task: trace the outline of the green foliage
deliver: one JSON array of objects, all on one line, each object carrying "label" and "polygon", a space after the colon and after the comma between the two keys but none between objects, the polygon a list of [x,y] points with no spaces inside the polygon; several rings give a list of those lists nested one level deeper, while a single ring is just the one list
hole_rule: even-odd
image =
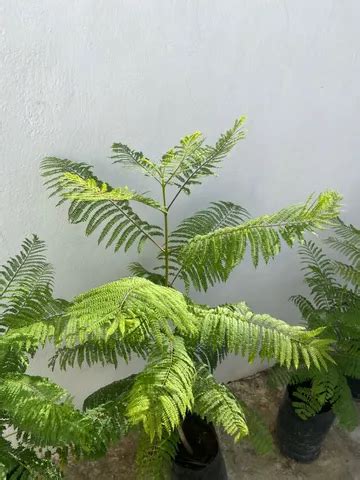
[{"label": "green foliage", "polygon": [[199,334],[198,343],[204,347],[216,350],[225,349],[226,353],[233,353],[248,357],[250,363],[258,356],[265,360],[275,359],[282,365],[298,368],[300,361],[304,362],[309,368],[312,363],[317,369],[326,368],[326,360],[330,359],[327,349],[332,340],[316,338],[323,329],[309,331],[301,327],[294,327],[281,320],[274,319],[269,315],[254,314],[244,303],[234,305],[226,305],[213,308],[194,306],[194,313],[199,323]]},{"label": "green foliage", "polygon": [[[190,193],[191,186],[200,182],[206,177],[215,174],[223,159],[244,136],[244,117],[240,117],[229,130],[222,135],[214,146],[205,145],[203,135],[199,132],[183,137],[179,145],[169,150],[158,163],[151,161],[140,152],[134,151],[122,143],[113,144],[115,162],[127,167],[135,167],[161,184],[163,192],[163,203],[136,193],[125,187],[114,188],[94,176],[91,167],[85,164],[51,157],[42,161],[42,173],[51,192],[61,197],[60,203],[70,199],[69,220],[73,223],[86,222],[86,235],[100,230],[99,243],[106,240],[105,247],[114,246],[115,252],[124,247],[126,251],[136,242],[139,252],[148,239],[158,248],[159,268],[163,270],[163,275],[149,272],[137,263],[131,265],[131,272],[136,275],[140,274],[158,284],[167,284],[162,276],[168,277],[168,283],[173,284],[177,278],[182,279],[188,287],[191,282],[196,289],[206,289],[217,282],[227,280],[231,272],[242,260],[248,244],[255,267],[261,256],[266,262],[280,252],[281,239],[291,246],[297,241],[302,241],[304,232],[324,227],[338,214],[340,197],[334,192],[325,192],[314,201],[310,198],[305,204],[292,206],[273,214],[249,220],[245,209],[230,202],[218,202],[186,219],[171,233],[140,218],[129,203],[140,202],[156,209],[167,217],[170,209],[181,192]],[[166,202],[166,190],[168,186],[177,189],[172,201]],[[155,238],[164,235],[165,247],[158,243]]]},{"label": "green foliage", "polygon": [[93,340],[98,341],[99,339],[108,340],[113,336],[122,341],[123,345],[129,344],[130,348],[136,352],[136,345],[151,337],[157,344],[162,345],[164,335],[172,337],[172,323],[180,333],[190,335],[196,332],[195,319],[188,309],[186,301],[182,294],[176,290],[156,285],[145,279],[134,277],[119,280],[94,289],[76,298],[68,311],[69,319],[63,334],[66,343],[70,346]]},{"label": "green foliage", "polygon": [[[214,383],[213,377],[197,368],[202,348],[209,355],[224,348],[226,353],[231,352],[247,355],[252,359],[257,355],[263,358],[277,358],[285,364],[297,366],[301,357],[316,368],[325,365],[324,361],[327,357],[328,340],[317,338],[318,331],[309,332],[300,327],[296,328],[265,315],[256,315],[243,304],[211,308],[195,304],[174,289],[157,285],[147,280],[134,277],[122,279],[90,291],[76,298],[68,310],[68,320],[60,335],[63,342],[70,346],[58,354],[63,365],[73,364],[76,358],[91,365],[98,358],[107,363],[106,355],[101,356],[101,349],[107,345],[115,349],[117,345],[126,345],[127,350],[137,353],[140,344],[148,361],[143,371],[129,378],[101,388],[87,399],[84,406],[91,409],[103,406],[106,415],[118,422],[118,436],[129,429],[140,427],[148,439],[148,449],[140,455],[154,455],[153,445],[168,445],[167,441],[181,424],[183,417],[190,411],[196,412],[221,426],[238,440],[247,434],[247,420],[251,429],[249,437],[259,451],[267,451],[271,445],[270,437],[265,435],[261,421],[249,412],[245,415],[246,407],[239,403],[225,387]],[[95,358],[78,349],[86,345],[86,353],[92,346],[99,356]],[[154,463],[164,460],[155,456]],[[114,351],[114,358],[123,353]]]},{"label": "green foliage", "polygon": [[85,410],[97,407],[108,402],[115,401],[118,403],[126,404],[128,394],[129,390],[133,387],[136,375],[131,375],[123,379],[119,380],[100,388],[92,394],[87,397],[85,401],[83,406]]},{"label": "green foliage", "polygon": [[337,236],[331,237],[326,242],[337,251],[346,257],[349,263],[345,263],[337,260],[334,263],[336,271],[344,280],[353,284],[356,291],[360,286],[360,230],[356,229],[353,225],[346,225],[338,218],[338,222],[335,226],[334,231]]},{"label": "green foliage", "polygon": [[152,199],[136,193],[132,191],[127,187],[119,188],[111,188],[108,184],[99,182],[93,177],[86,179],[77,174],[66,172],[62,178],[62,195],[65,199],[82,201],[86,202],[93,201],[108,201],[113,202],[136,201],[157,209],[161,210],[161,206],[159,203]]},{"label": "green foliage", "polygon": [[137,331],[134,330],[134,339],[129,336],[127,340],[132,340],[125,342],[121,342],[114,336],[106,340],[102,339],[97,340],[93,339],[89,341],[69,347],[70,346],[57,348],[55,355],[52,356],[49,362],[49,366],[54,370],[57,363],[62,370],[66,370],[68,366],[72,367],[76,364],[81,368],[85,363],[90,366],[99,363],[103,366],[109,364],[117,367],[119,363],[119,359],[123,359],[127,362],[131,359],[132,351],[131,346],[138,356],[145,358],[147,344],[145,339],[138,338],[138,343],[136,340]]},{"label": "green foliage", "polygon": [[51,480],[59,480],[63,478],[59,469],[55,466],[51,460],[44,458],[39,458],[31,449],[23,447],[14,447],[8,441],[1,437],[0,438],[0,480],[38,480],[42,479]]},{"label": "green foliage", "polygon": [[299,307],[305,315],[308,309],[310,314],[313,309],[330,311],[338,305],[344,292],[336,278],[336,273],[333,262],[324,254],[321,248],[312,241],[308,241],[301,246],[299,250],[301,261],[304,266],[303,268],[305,281],[310,290],[312,298],[313,305],[303,297],[297,296],[291,298]]},{"label": "green foliage", "polygon": [[127,145],[120,143],[115,143],[111,146],[114,154],[111,158],[115,159],[114,164],[118,163],[125,167],[138,167],[146,176],[150,176],[156,179],[159,173],[157,165],[153,162],[144,156],[142,152],[138,152],[129,148]]},{"label": "green foliage", "polygon": [[[321,327],[311,331],[289,325],[268,315],[256,315],[243,303],[213,307],[196,304],[172,287],[178,279],[183,281],[188,295],[191,286],[203,291],[217,282],[225,282],[249,249],[254,266],[262,259],[267,262],[278,254],[283,242],[290,246],[303,241],[305,233],[326,227],[339,212],[340,196],[335,192],[326,192],[301,204],[285,208],[274,214],[252,219],[244,208],[229,201],[219,201],[185,219],[171,232],[169,228],[171,210],[181,193],[188,194],[207,177],[215,175],[223,160],[244,136],[244,117],[240,117],[213,145],[207,145],[202,134],[198,132],[185,136],[157,162],[120,142],[113,144],[113,163],[139,170],[160,185],[158,200],[133,191],[126,187],[113,187],[93,175],[92,167],[85,164],[49,157],[42,162],[42,172],[52,196],[59,195],[60,203],[69,202],[69,219],[71,223],[85,223],[87,235],[99,230],[99,241],[118,250],[124,246],[125,251],[136,243],[139,251],[148,239],[156,248],[156,264],[150,271],[137,261],[129,266],[132,276],[101,286],[75,298],[62,317],[62,321],[57,320],[43,336],[53,338],[59,349],[49,363],[53,368],[57,363],[64,369],[68,366],[99,363],[117,366],[120,358],[128,361],[133,353],[147,360],[144,370],[131,377],[101,388],[85,401],[86,414],[97,425],[102,445],[114,440],[131,429],[140,430],[138,461],[140,476],[147,479],[166,479],[179,439],[183,439],[182,420],[193,411],[222,428],[237,440],[248,436],[257,450],[265,453],[271,446],[271,436],[257,415],[230,392],[226,386],[217,384],[210,372],[230,353],[240,354],[252,361],[257,357],[265,360],[276,359],[283,367],[297,369],[302,363],[315,372],[324,368],[333,359],[329,355],[329,342]],[[146,222],[133,210],[140,204],[154,209],[163,219],[163,228]],[[13,338],[13,345],[31,345],[35,336],[26,331]],[[44,324],[35,328],[44,329]]]},{"label": "green foliage", "polygon": [[170,476],[171,469],[173,460],[176,454],[179,438],[176,431],[169,436],[161,439],[156,439],[154,442],[150,443],[146,434],[141,435],[138,446],[136,462],[138,469],[138,474],[140,478],[155,480],[167,480]]},{"label": "green foliage", "polygon": [[[180,144],[167,152],[162,158],[160,167],[165,178],[166,183],[178,187],[178,193],[183,192],[189,194],[192,185],[200,184],[203,177],[214,175],[220,163],[241,139],[245,138],[245,133],[243,128],[246,118],[243,116],[236,120],[232,128],[222,134],[214,146],[203,145],[204,141],[201,132],[196,132],[181,139]],[[168,205],[171,206],[173,202]]]},{"label": "green foliage", "polygon": [[302,386],[298,388],[296,393],[297,399],[293,404],[299,416],[304,419],[308,418],[319,412],[326,406],[330,405],[344,428],[353,429],[359,422],[358,414],[354,405],[347,381],[347,377],[360,379],[360,298],[356,276],[348,272],[355,272],[359,269],[360,251],[360,232],[352,226],[346,225],[339,219],[334,226],[334,234],[326,242],[341,254],[346,256],[349,263],[329,258],[318,245],[311,241],[307,242],[299,249],[305,277],[305,282],[310,289],[311,301],[304,296],[298,295],[291,298],[299,308],[303,317],[310,328],[324,328],[323,335],[333,337],[333,346],[331,355],[333,360],[333,365],[329,366],[326,372],[316,370],[312,367],[308,369],[301,369],[295,372],[284,372],[282,368],[275,369],[273,376],[274,382],[282,384],[291,383],[295,385],[308,382],[310,386]]},{"label": "green foliage", "polygon": [[258,413],[252,408],[244,403],[240,401],[240,405],[241,405],[246,418],[246,422],[249,432],[247,438],[257,453],[262,454],[266,454],[272,451],[274,446],[272,436],[267,426],[264,421]]},{"label": "green foliage", "polygon": [[160,227],[150,224],[139,217],[129,204],[129,200],[141,201],[147,205],[155,206],[156,202],[125,189],[115,189],[115,194],[113,193],[114,189],[104,182],[99,181],[92,173],[92,168],[84,164],[53,158],[45,158],[41,165],[43,176],[48,179],[45,183],[51,192],[51,196],[57,194],[61,195],[63,201],[71,199],[68,215],[70,223],[86,223],[86,234],[90,236],[96,229],[101,229],[98,240],[99,244],[107,237],[106,247],[114,245],[115,252],[124,246],[126,251],[136,240],[139,252],[148,238],[156,243],[153,237],[161,235],[162,231]]},{"label": "green foliage", "polygon": [[[24,349],[24,340],[17,342],[19,331],[24,331],[39,320],[46,320],[58,303],[52,296],[53,274],[51,266],[46,261],[44,253],[44,243],[35,236],[23,242],[21,250],[15,257],[9,259],[0,269],[0,323],[2,334],[0,338],[0,409],[2,418],[0,428],[3,436],[0,436],[0,471],[3,478],[11,479],[44,478],[60,478],[60,474],[50,461],[39,459],[32,449],[24,446],[21,441],[16,448],[5,437],[5,426],[11,427],[20,439],[25,438],[28,445],[47,446],[46,440],[53,429],[53,418],[49,418],[49,408],[61,408],[60,404],[55,407],[53,403],[53,395],[58,387],[43,379],[28,376],[24,374],[29,362],[28,350],[31,354],[43,340],[33,335],[32,340]],[[44,384],[49,389],[46,396]]]},{"label": "green foliage", "polygon": [[229,202],[213,202],[207,209],[199,211],[194,215],[183,220],[175,230],[169,235],[170,256],[170,260],[174,263],[172,283],[179,276],[187,285],[190,279],[197,286],[207,288],[207,281],[212,285],[217,281],[221,281],[222,277],[218,275],[218,271],[216,269],[208,271],[208,278],[200,285],[197,278],[192,276],[188,273],[190,267],[184,268],[186,263],[182,261],[183,250],[189,242],[197,236],[210,234],[222,228],[236,226],[240,224],[249,217],[249,213],[242,207]]},{"label": "green foliage", "polygon": [[42,317],[49,306],[50,293],[52,289],[53,277],[52,266],[45,261],[44,253],[44,243],[35,236],[31,239],[27,239],[23,242],[21,252],[14,257],[9,259],[1,268],[0,273],[0,327],[3,331],[9,329],[23,325],[31,316],[31,319]]},{"label": "green foliage", "polygon": [[[129,398],[129,393],[135,382],[136,375],[132,375],[124,379],[112,383],[101,388],[89,396],[85,401],[83,407],[87,415],[91,417],[95,423],[96,427],[95,433],[96,437],[101,439],[105,447],[111,443],[117,441],[129,432],[131,425],[127,417],[127,409]],[[102,453],[102,447],[95,451],[96,454]]]},{"label": "green foliage", "polygon": [[169,435],[179,425],[187,410],[191,410],[193,399],[192,387],[195,374],[195,368],[193,362],[186,349],[182,337],[175,336],[171,342],[165,339],[161,348],[157,345],[150,351],[148,363],[144,370],[138,374],[129,395],[127,414],[133,425],[141,424],[151,443],[156,437],[160,439],[165,435]]},{"label": "green foliage", "polygon": [[358,425],[359,419],[358,412],[354,404],[350,390],[345,376],[340,365],[333,365],[328,367],[325,375],[324,372],[312,369],[300,369],[294,372],[275,367],[271,376],[271,383],[275,386],[288,384],[298,386],[294,394],[295,399],[293,405],[299,417],[305,420],[321,412],[323,408],[327,408],[330,406],[337,417],[340,425],[348,430],[352,430]]},{"label": "green foliage", "polygon": [[[47,263],[44,253],[45,245],[36,237],[24,241],[20,253],[8,261],[0,270],[0,301],[1,305],[0,318],[2,332],[0,342],[0,478],[13,479],[55,479],[62,478],[61,472],[51,460],[51,449],[56,449],[61,459],[66,460],[69,449],[78,454],[86,455],[105,450],[110,435],[105,430],[107,418],[102,415],[101,409],[92,411],[87,416],[75,409],[67,392],[46,378],[26,375],[25,372],[31,356],[50,339],[62,338],[64,309],[68,307],[68,303],[58,299],[54,299],[52,295],[53,275],[51,266]],[[6,439],[16,434],[16,446]],[[44,449],[41,456],[37,453],[40,447]],[[103,436],[96,436],[97,431],[104,432]],[[6,434],[5,426],[11,433]]]},{"label": "green foliage", "polygon": [[197,373],[194,388],[194,412],[208,421],[223,428],[225,432],[232,436],[236,442],[249,434],[244,412],[240,403],[225,385],[218,384],[206,367],[201,366],[197,369]]},{"label": "green foliage", "polygon": [[158,285],[166,286],[165,285],[165,279],[164,275],[158,274],[159,273],[149,271],[138,262],[132,262],[128,267],[129,271],[133,276],[138,277],[144,278]]},{"label": "green foliage", "polygon": [[81,430],[80,425],[83,418],[82,414],[74,409],[67,394],[64,389],[44,378],[13,373],[2,377],[0,389],[0,409],[5,410],[9,423],[15,426],[26,437],[26,441],[38,446],[46,446],[53,445],[64,446],[71,445]]},{"label": "green foliage", "polygon": [[340,197],[337,193],[329,191],[322,194],[314,201],[310,197],[305,204],[289,207],[271,215],[267,215],[246,221],[239,225],[219,228],[209,233],[194,236],[181,251],[180,256],[184,274],[191,279],[192,283],[198,290],[207,288],[208,284],[213,285],[217,280],[226,281],[234,268],[243,260],[248,245],[249,246],[253,263],[256,268],[261,257],[267,262],[281,251],[281,239],[291,246],[297,241],[302,241],[304,233],[326,225],[338,214]]}]

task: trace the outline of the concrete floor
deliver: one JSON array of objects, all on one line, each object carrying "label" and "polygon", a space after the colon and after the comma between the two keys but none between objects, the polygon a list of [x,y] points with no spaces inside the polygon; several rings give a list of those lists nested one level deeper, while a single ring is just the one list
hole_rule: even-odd
[{"label": "concrete floor", "polygon": [[[307,479],[316,480],[360,480],[360,427],[350,434],[341,430],[335,425],[331,430],[323,446],[322,452],[318,460],[309,465],[299,464],[284,457],[278,452],[264,456],[256,455],[249,444],[244,441],[234,445],[232,439],[224,435],[220,435],[222,448],[228,470],[229,480],[303,480]],[[71,466],[68,470],[66,478],[70,480],[135,480],[134,461],[136,445],[136,440],[133,436],[129,436],[108,452],[107,456],[97,462],[84,462]],[[266,384],[266,372],[228,384],[233,392],[259,411],[268,423],[272,431],[279,405],[283,392],[269,390]]]}]

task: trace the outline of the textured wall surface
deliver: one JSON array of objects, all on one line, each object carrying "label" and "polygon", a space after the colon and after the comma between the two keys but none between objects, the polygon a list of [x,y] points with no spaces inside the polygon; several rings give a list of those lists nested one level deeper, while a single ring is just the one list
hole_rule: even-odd
[{"label": "textured wall surface", "polygon": [[[137,257],[134,250],[127,256],[98,247],[95,237],[85,238],[82,226],[67,225],[65,209],[55,209],[54,202],[48,201],[38,173],[39,160],[47,154],[93,163],[99,176],[113,184],[126,184],[143,190],[151,188],[142,179],[111,165],[109,158],[112,141],[123,141],[156,159],[186,133],[201,129],[211,142],[242,113],[248,114],[248,138],[240,144],[226,161],[219,177],[210,179],[176,206],[174,221],[217,199],[231,200],[248,208],[254,215],[272,211],[290,203],[302,201],[309,193],[332,187],[345,194],[345,219],[360,224],[359,205],[359,162],[360,6],[359,1],[299,0],[153,0],[144,1],[122,0],[0,0],[0,157],[1,261],[16,252],[23,237],[35,231],[48,243],[49,256],[56,268],[56,294],[69,298],[86,289],[126,274],[126,264]],[[303,289],[296,251],[284,250],[274,263],[255,271],[247,261],[235,272],[227,285],[221,285],[198,298],[213,304],[244,299],[257,311],[265,311],[291,322],[300,320],[287,298]],[[97,386],[139,367],[139,362],[116,371],[102,368],[51,374],[80,399]],[[222,379],[236,378],[251,371],[245,362],[234,358],[221,367],[219,374]],[[34,360],[32,371],[46,373],[46,351]],[[150,266],[151,251],[141,255]]]}]

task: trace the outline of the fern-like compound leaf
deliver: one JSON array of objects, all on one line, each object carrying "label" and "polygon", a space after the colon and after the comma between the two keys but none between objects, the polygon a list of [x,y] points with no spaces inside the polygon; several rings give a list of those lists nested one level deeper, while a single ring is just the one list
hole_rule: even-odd
[{"label": "fern-like compound leaf", "polygon": [[94,408],[108,402],[126,403],[127,398],[128,394],[132,387],[134,383],[136,378],[135,374],[125,378],[111,383],[97,390],[91,394],[86,398],[82,407],[86,410],[90,408]]},{"label": "fern-like compound leaf", "polygon": [[352,284],[356,289],[360,289],[360,230],[351,225],[347,225],[339,219],[338,220],[334,228],[335,235],[328,238],[326,242],[335,250],[346,257],[346,262],[337,260],[332,262],[337,273],[346,281]]},{"label": "fern-like compound leaf", "polygon": [[48,366],[54,370],[57,364],[63,370],[76,365],[81,367],[85,364],[89,366],[100,364],[104,366],[108,364],[117,368],[120,359],[124,359],[127,363],[131,360],[133,353],[140,357],[145,358],[149,345],[149,338],[139,329],[134,329],[126,335],[126,339],[122,338],[121,341],[115,334],[110,338],[104,339],[103,334],[101,339],[92,338],[83,343],[77,344],[71,347],[61,347],[57,349],[55,354],[51,358]]},{"label": "fern-like compound leaf", "polygon": [[235,227],[237,226],[249,218],[249,213],[242,207],[231,202],[220,201],[218,202],[212,202],[209,208],[200,211],[188,218],[184,219],[174,231],[170,234],[170,243],[171,247],[176,249],[186,244],[191,240],[198,235],[206,235],[216,230],[226,227]]},{"label": "fern-like compound leaf", "polygon": [[[171,233],[169,238],[170,252],[170,259],[177,268],[172,272],[174,277],[180,276],[186,282],[187,279],[186,272],[182,267],[180,255],[182,248],[198,235],[207,235],[221,228],[228,227],[233,227],[240,224],[245,220],[249,218],[249,213],[242,207],[231,202],[220,201],[218,202],[212,202],[209,208],[200,211],[182,221],[176,229]],[[213,282],[220,280],[215,271]],[[163,258],[162,252],[158,257]]]},{"label": "fern-like compound leaf", "polygon": [[111,158],[116,160],[112,163],[118,163],[125,167],[129,167],[131,168],[136,167],[140,169],[146,176],[150,176],[159,181],[160,175],[159,166],[155,163],[142,154],[144,153],[133,150],[126,145],[122,143],[114,143],[112,146],[112,150],[114,154]]},{"label": "fern-like compound leaf", "polygon": [[[0,324],[4,327],[0,339],[0,473],[6,480],[43,478],[52,479],[62,478],[59,469],[50,461],[51,453],[56,449],[62,461],[66,460],[69,450],[78,455],[94,455],[100,452],[104,453],[108,444],[119,436],[126,422],[120,422],[116,429],[117,406],[101,407],[90,410],[86,415],[75,409],[67,392],[57,385],[42,377],[25,375],[29,360],[39,346],[44,346],[47,341],[62,341],[64,329],[67,319],[68,302],[52,298],[53,272],[44,255],[44,244],[35,236],[24,241],[20,253],[11,259],[0,270],[0,291],[1,301]],[[9,443],[2,436],[5,426],[13,429],[17,436],[16,447]],[[39,447],[47,449],[48,457],[38,458],[37,451]]]},{"label": "fern-like compound leaf", "polygon": [[304,204],[288,207],[276,213],[249,220],[237,226],[220,228],[208,234],[195,236],[183,248],[180,255],[183,271],[189,277],[196,289],[207,289],[208,285],[213,285],[215,280],[227,281],[231,271],[243,260],[247,247],[250,248],[253,263],[256,267],[261,257],[267,262],[279,253],[282,239],[291,247],[297,241],[303,241],[303,236],[305,232],[321,228],[329,225],[340,209],[340,196],[335,192],[330,191],[321,194],[314,202],[311,198]]},{"label": "fern-like compound leaf", "polygon": [[206,367],[200,366],[197,370],[194,386],[194,406],[193,411],[203,418],[212,423],[223,428],[225,432],[232,436],[235,441],[239,441],[249,433],[243,408],[231,391],[224,385],[217,383]]},{"label": "fern-like compound leaf", "polygon": [[187,135],[181,139],[179,145],[174,147],[169,150],[162,156],[160,167],[162,174],[165,179],[166,184],[174,184],[181,174],[185,171],[190,168],[195,159],[198,158],[198,161],[203,160],[204,153],[202,147],[204,139],[201,133],[197,131],[192,134]]},{"label": "fern-like compound leaf", "polygon": [[60,387],[44,378],[13,373],[3,377],[0,386],[0,409],[5,410],[11,426],[12,424],[25,435],[27,441],[38,446],[69,446],[79,441],[86,451],[87,447],[86,442],[90,442],[87,433],[86,423],[82,429],[83,419],[81,413],[75,410],[71,404],[68,393]]},{"label": "fern-like compound leaf", "polygon": [[132,275],[137,277],[144,278],[158,285],[160,285],[164,286],[165,284],[165,277],[162,275],[148,270],[142,265],[138,262],[132,262],[128,267],[129,270]]},{"label": "fern-like compound leaf", "polygon": [[[316,316],[316,311],[314,306],[311,301],[302,295],[294,295],[289,298],[299,310],[304,320],[311,322],[313,316]],[[315,328],[319,326],[317,324]]]},{"label": "fern-like compound leaf", "polygon": [[[183,138],[179,146],[171,150],[163,157],[162,164],[168,171],[167,181],[178,187],[178,191],[169,205],[170,208],[180,192],[189,193],[193,185],[199,184],[204,177],[214,175],[221,162],[240,140],[245,137],[245,132],[243,126],[245,122],[245,117],[240,117],[229,130],[222,134],[214,146],[207,145],[203,145],[202,135],[198,132]],[[173,167],[169,172],[169,164]]]},{"label": "fern-like compound leaf", "polygon": [[359,422],[359,416],[354,406],[348,384],[348,378],[360,378],[360,329],[359,325],[360,299],[357,280],[357,272],[359,267],[360,241],[360,232],[354,226],[345,224],[339,218],[334,224],[334,234],[326,241],[330,246],[346,257],[347,263],[329,258],[318,245],[313,242],[307,242],[301,247],[300,252],[306,283],[310,289],[311,301],[300,295],[291,298],[298,307],[310,328],[317,327],[324,328],[323,336],[333,336],[334,344],[331,354],[334,364],[329,366],[326,373],[311,368],[306,372],[302,371],[286,373],[277,368],[275,378],[284,379],[290,375],[288,382],[294,384],[302,384],[305,380],[309,385],[299,387],[295,393],[297,399],[293,404],[299,416],[304,419],[309,418],[330,406],[338,418],[340,425],[348,429],[353,429]]},{"label": "fern-like compound leaf", "polygon": [[282,365],[298,368],[302,360],[309,368],[312,364],[317,368],[327,368],[327,362],[332,360],[329,354],[329,347],[332,341],[328,339],[322,339],[317,337],[322,330],[307,331],[302,327],[291,326],[285,322],[274,318],[269,315],[254,314],[244,303],[235,305],[221,306],[213,308],[193,306],[196,315],[201,326],[199,330],[199,343],[205,348],[218,351],[222,349],[229,353],[242,354],[251,362],[258,356],[262,359],[275,359]]},{"label": "fern-like compound leaf", "polygon": [[162,234],[162,230],[159,226],[151,224],[140,218],[130,205],[128,201],[135,201],[143,203],[154,208],[159,208],[159,204],[154,200],[124,188],[114,188],[103,182],[93,175],[91,167],[83,164],[55,158],[45,158],[42,163],[42,175],[47,178],[46,185],[52,191],[51,195],[58,194],[64,201],[71,199],[68,215],[70,223],[86,223],[86,234],[90,235],[96,230],[100,231],[98,242],[100,243],[106,239],[106,247],[113,246],[116,252],[123,246],[127,251],[136,241],[139,252],[147,240],[152,241],[157,247],[161,248],[153,238]]},{"label": "fern-like compound leaf", "polygon": [[20,252],[14,257],[9,259],[0,269],[0,324],[9,328],[17,326],[36,317],[41,317],[48,301],[52,298],[53,276],[53,270],[50,264],[46,260],[44,255],[45,247],[44,243],[35,235],[31,238],[25,239],[22,245]]},{"label": "fern-like compound leaf", "polygon": [[346,264],[342,262],[338,261],[337,260],[334,264],[336,268],[337,273],[346,281],[352,284],[355,288],[359,289],[360,287],[360,268],[355,268],[354,266]]},{"label": "fern-like compound leaf", "polygon": [[335,365],[329,369],[326,375],[322,375],[317,372],[313,372],[311,379],[311,387],[299,386],[294,393],[295,400],[293,401],[293,405],[299,417],[305,420],[320,412],[323,408],[327,408],[331,407],[336,415],[342,427],[351,430],[355,428],[359,421],[359,416],[353,403],[350,389],[344,376],[341,370]]},{"label": "fern-like compound leaf", "polygon": [[191,335],[196,332],[195,319],[189,310],[184,296],[179,292],[173,289],[157,285],[145,279],[130,277],[101,286],[77,297],[68,310],[69,317],[63,336],[69,347],[91,340],[103,340],[107,341],[113,337],[125,342],[129,340],[138,341],[145,337],[153,339],[161,346],[164,335],[172,337],[172,325],[176,326],[179,333]]},{"label": "fern-like compound leaf", "polygon": [[340,292],[340,286],[337,281],[335,268],[333,263],[313,241],[309,241],[304,243],[299,249],[300,258],[303,265],[303,269],[306,283],[310,289],[316,309],[328,309],[335,308],[336,302],[338,301]]},{"label": "fern-like compound leaf", "polygon": [[63,191],[61,194],[65,199],[83,201],[87,202],[106,201],[118,202],[131,201],[139,202],[156,209],[161,210],[161,207],[159,203],[151,198],[142,195],[130,190],[128,187],[116,188],[112,188],[106,183],[101,182],[92,177],[90,178],[83,178],[76,174],[68,172],[70,173],[64,173],[62,180]]},{"label": "fern-like compound leaf", "polygon": [[195,368],[193,362],[188,353],[181,337],[175,336],[172,340],[165,339],[161,349],[156,344],[150,354],[148,363],[144,370],[137,375],[133,386],[129,393],[129,399],[127,411],[128,420],[134,425],[141,424],[151,443],[156,438],[160,439],[168,437],[184,418],[187,410],[191,410],[193,402],[193,382],[195,374]]},{"label": "fern-like compound leaf", "polygon": [[[126,415],[129,396],[129,393],[135,382],[136,374],[102,387],[87,397],[84,402],[83,407],[87,416],[93,420],[97,430],[97,434],[105,447],[111,443],[117,441],[129,432],[131,424]],[[101,453],[102,445],[100,445],[99,453]]]}]

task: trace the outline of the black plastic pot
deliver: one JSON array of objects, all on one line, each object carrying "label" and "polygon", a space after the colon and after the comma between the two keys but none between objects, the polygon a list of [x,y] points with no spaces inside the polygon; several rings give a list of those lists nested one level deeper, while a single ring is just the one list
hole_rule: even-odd
[{"label": "black plastic pot", "polygon": [[293,393],[297,387],[288,387],[279,410],[277,421],[276,432],[279,447],[282,454],[301,463],[310,463],[316,459],[320,454],[322,444],[330,428],[334,421],[335,417],[329,404],[320,413],[306,420],[302,420],[296,413],[292,405],[292,401],[294,401]]},{"label": "black plastic pot", "polygon": [[172,480],[227,480],[228,478],[225,463],[219,445],[218,439],[213,425],[206,422],[196,415],[188,415],[184,421],[182,427],[186,437],[193,450],[193,455],[190,455],[181,442],[179,445],[177,454],[173,464]]},{"label": "black plastic pot", "polygon": [[351,391],[352,395],[354,399],[360,401],[360,379],[350,378],[352,377],[347,377],[347,382]]}]

